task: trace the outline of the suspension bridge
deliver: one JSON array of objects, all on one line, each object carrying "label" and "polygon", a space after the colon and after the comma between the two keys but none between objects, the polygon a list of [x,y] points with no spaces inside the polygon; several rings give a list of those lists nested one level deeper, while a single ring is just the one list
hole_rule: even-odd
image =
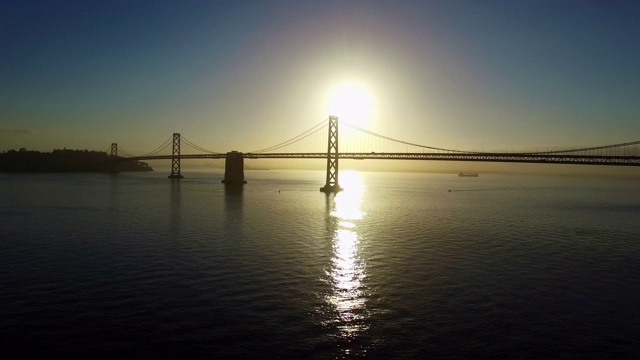
[{"label": "suspension bridge", "polygon": [[[594,165],[605,166],[640,166],[640,141],[598,146],[540,151],[504,152],[468,151],[442,148],[413,143],[378,134],[348,123],[339,121],[337,117],[332,116],[308,130],[283,142],[263,149],[247,152],[216,152],[200,147],[176,132],[156,149],[146,155],[136,156],[127,152],[115,143],[111,144],[111,155],[115,161],[152,160],[171,159],[171,173],[168,177],[172,179],[184,178],[181,172],[181,159],[225,159],[225,173],[223,183],[230,185],[238,185],[245,184],[244,173],[244,159],[326,159],[326,173],[325,184],[320,190],[324,192],[337,192],[342,190],[339,184],[339,159],[418,160],[526,163]],[[180,151],[183,146],[191,149],[195,153],[185,154]],[[342,132],[339,137],[339,124]],[[170,154],[162,152],[170,150]]]}]

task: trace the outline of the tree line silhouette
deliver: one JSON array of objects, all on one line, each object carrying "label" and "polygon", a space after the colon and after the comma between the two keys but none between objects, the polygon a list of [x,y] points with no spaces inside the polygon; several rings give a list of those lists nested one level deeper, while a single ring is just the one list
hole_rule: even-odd
[{"label": "tree line silhouette", "polygon": [[111,156],[104,152],[85,150],[56,149],[51,152],[45,152],[33,151],[22,148],[18,150],[11,150],[0,153],[0,172],[15,172],[26,173],[49,172],[122,172],[145,171],[154,171],[147,163],[139,161],[125,160],[121,157]]}]

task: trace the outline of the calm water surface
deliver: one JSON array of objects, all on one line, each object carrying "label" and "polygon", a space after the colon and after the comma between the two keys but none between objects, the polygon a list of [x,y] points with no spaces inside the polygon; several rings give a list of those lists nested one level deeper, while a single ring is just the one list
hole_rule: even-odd
[{"label": "calm water surface", "polygon": [[221,173],[187,173],[182,181],[169,181],[165,173],[108,175],[93,174],[0,175],[0,346],[11,357],[68,358],[335,358],[411,359],[416,358],[634,358],[640,349],[640,179],[628,179],[500,175],[483,174],[478,178],[460,178],[455,175],[341,172],[342,194],[328,196],[318,191],[324,180],[323,172],[246,171],[248,183],[242,192],[224,190]]}]

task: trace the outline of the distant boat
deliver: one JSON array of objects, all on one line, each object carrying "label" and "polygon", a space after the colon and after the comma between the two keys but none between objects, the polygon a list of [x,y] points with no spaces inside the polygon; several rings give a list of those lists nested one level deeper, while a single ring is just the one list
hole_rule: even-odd
[{"label": "distant boat", "polygon": [[469,173],[461,172],[457,175],[460,177],[477,177],[480,175],[477,173]]}]

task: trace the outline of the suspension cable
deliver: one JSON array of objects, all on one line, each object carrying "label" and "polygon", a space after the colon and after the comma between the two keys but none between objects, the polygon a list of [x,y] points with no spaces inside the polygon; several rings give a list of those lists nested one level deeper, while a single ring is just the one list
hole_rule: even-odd
[{"label": "suspension cable", "polygon": [[149,153],[144,155],[142,155],[142,157],[151,156],[155,155],[166,148],[171,142],[173,137],[171,135],[168,139],[155,149]]},{"label": "suspension cable", "polygon": [[561,150],[548,151],[538,152],[530,152],[524,154],[557,154],[562,153],[583,152],[597,150],[601,150],[619,147],[624,147],[629,146],[636,145],[640,144],[640,141],[631,142],[615,144],[602,146],[582,148],[575,149]]},{"label": "suspension cable", "polygon": [[120,154],[124,155],[123,157],[135,157],[135,156],[129,153],[124,149],[120,146],[118,146],[118,156],[120,156],[122,157]]},{"label": "suspension cable", "polygon": [[201,147],[195,144],[187,139],[183,136],[181,136],[181,140],[185,142],[186,144],[195,149],[204,152],[214,154],[221,154],[221,153],[209,150]]},{"label": "suspension cable", "polygon": [[327,126],[328,126],[327,119],[324,119],[319,123],[308,130],[288,140],[273,146],[265,148],[260,150],[253,151],[250,153],[262,153],[274,150],[290,145],[303,139],[317,132]]},{"label": "suspension cable", "polygon": [[441,148],[434,147],[423,145],[408,142],[392,138],[372,132],[357,126],[344,122],[340,121],[342,124],[357,130],[376,137],[395,142],[407,145],[433,150],[461,153],[475,153],[477,152],[464,151],[460,150],[456,150]]}]

